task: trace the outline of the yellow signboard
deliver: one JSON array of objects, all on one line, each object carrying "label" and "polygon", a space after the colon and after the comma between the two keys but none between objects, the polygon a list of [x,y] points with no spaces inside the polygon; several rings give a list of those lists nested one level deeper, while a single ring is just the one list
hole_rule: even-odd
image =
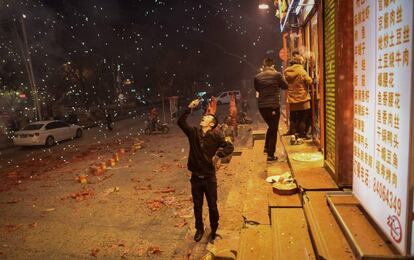
[{"label": "yellow signboard", "polygon": [[335,169],[335,149],[336,151],[335,140],[335,111],[336,107],[335,102],[336,97],[335,92],[335,77],[336,73],[335,62],[335,0],[327,0],[324,5],[325,17],[324,15],[325,23],[324,29],[325,45],[325,93],[326,101],[325,99],[326,123],[326,162],[333,172]]}]

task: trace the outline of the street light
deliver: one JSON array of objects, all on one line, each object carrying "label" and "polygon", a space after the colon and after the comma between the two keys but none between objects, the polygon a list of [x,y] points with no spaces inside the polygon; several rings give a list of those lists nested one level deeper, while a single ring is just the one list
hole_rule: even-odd
[{"label": "street light", "polygon": [[39,95],[36,84],[34,74],[33,68],[32,64],[31,53],[29,49],[27,31],[26,32],[25,19],[28,17],[24,14],[23,13],[20,19],[22,29],[24,45],[24,50],[22,45],[21,47],[23,56],[25,60],[25,65],[28,73],[29,81],[32,90],[32,94],[36,111],[37,120],[42,120],[41,108],[39,99]]},{"label": "street light", "polygon": [[261,10],[268,10],[269,9],[269,5],[265,3],[260,3],[262,4],[259,4],[258,8]]}]

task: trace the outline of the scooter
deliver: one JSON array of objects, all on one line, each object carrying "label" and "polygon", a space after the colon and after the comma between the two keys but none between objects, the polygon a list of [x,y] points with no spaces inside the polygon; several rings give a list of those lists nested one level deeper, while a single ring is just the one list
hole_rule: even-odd
[{"label": "scooter", "polygon": [[164,123],[160,123],[162,122],[159,120],[157,120],[153,123],[149,122],[151,121],[146,120],[145,123],[145,127],[144,132],[146,135],[150,135],[157,132],[162,132],[160,133],[165,134],[169,132],[169,128],[168,124]]}]

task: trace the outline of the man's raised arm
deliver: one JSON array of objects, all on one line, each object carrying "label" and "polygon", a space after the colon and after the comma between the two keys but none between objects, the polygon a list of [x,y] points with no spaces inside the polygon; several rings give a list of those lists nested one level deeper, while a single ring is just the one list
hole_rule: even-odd
[{"label": "man's raised arm", "polygon": [[188,125],[187,120],[187,119],[189,115],[191,110],[188,107],[181,115],[178,120],[177,123],[178,125],[186,135],[190,135],[189,134],[191,131],[191,127]]},{"label": "man's raised arm", "polygon": [[188,125],[187,120],[188,117],[191,112],[191,108],[192,109],[198,106],[200,101],[201,100],[198,99],[194,100],[189,104],[187,108],[179,118],[177,122],[178,125],[183,131],[187,136],[191,133],[191,127]]}]

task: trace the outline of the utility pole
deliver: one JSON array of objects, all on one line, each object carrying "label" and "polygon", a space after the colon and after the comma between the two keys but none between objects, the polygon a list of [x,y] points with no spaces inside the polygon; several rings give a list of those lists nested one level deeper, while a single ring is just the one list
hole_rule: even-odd
[{"label": "utility pole", "polygon": [[[163,86],[162,85],[161,90],[162,107],[163,113],[163,122],[166,123],[166,119],[165,104],[165,87]],[[172,77],[168,85],[169,85],[169,86],[171,90],[174,80],[174,76],[172,76]]]},{"label": "utility pole", "polygon": [[29,81],[31,86],[32,94],[35,105],[37,117],[37,120],[42,120],[40,102],[39,104],[39,99],[38,92],[34,76],[33,68],[32,63],[31,56],[28,44],[27,34],[24,19],[27,17],[24,13],[20,18],[20,19],[25,47],[25,51],[26,55],[22,55],[25,60],[26,68],[28,73]]},{"label": "utility pole", "polygon": [[163,118],[163,123],[166,123],[165,108],[165,103],[164,98],[165,100],[164,94],[164,90],[162,90],[161,96],[162,102]]}]

